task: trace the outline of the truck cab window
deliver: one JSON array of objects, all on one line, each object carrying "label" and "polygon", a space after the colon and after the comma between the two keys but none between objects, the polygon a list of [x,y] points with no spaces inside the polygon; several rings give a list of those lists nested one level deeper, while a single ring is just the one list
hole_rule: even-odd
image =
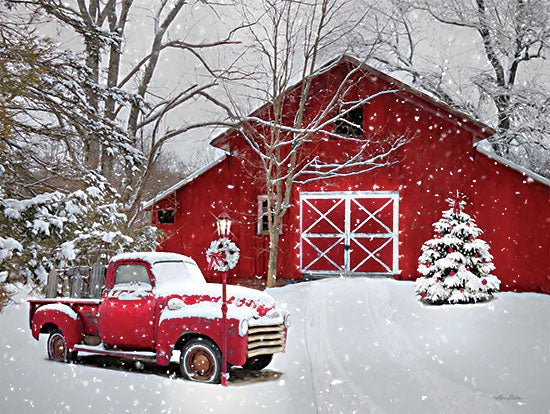
[{"label": "truck cab window", "polygon": [[116,267],[115,280],[114,285],[121,284],[136,283],[147,284],[151,284],[147,270],[143,265],[119,265]]}]

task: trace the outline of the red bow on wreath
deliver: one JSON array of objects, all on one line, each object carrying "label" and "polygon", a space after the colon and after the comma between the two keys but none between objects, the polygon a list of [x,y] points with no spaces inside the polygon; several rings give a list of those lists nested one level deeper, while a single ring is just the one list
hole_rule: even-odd
[{"label": "red bow on wreath", "polygon": [[220,267],[224,264],[224,261],[222,257],[222,252],[218,251],[216,252],[212,252],[210,256],[210,261],[208,271],[212,270],[214,261],[215,261],[217,266]]}]

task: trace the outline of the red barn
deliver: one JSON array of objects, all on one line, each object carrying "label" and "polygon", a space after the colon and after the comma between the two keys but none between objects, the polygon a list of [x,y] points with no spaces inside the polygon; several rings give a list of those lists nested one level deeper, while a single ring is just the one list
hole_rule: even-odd
[{"label": "red barn", "polygon": [[[508,161],[492,155],[476,144],[495,133],[492,129],[381,72],[350,57],[342,57],[313,79],[311,95],[319,102],[328,98],[350,71],[355,70],[354,85],[358,97],[390,89],[398,92],[378,96],[360,109],[359,118],[365,135],[371,131],[394,136],[412,132],[415,138],[398,150],[397,163],[365,173],[294,185],[289,209],[285,214],[280,238],[277,274],[279,278],[299,279],[319,276],[342,275],[386,275],[403,280],[415,280],[419,275],[416,270],[422,243],[433,236],[432,225],[448,207],[445,199],[458,191],[464,194],[467,202],[466,212],[472,215],[485,233],[482,238],[490,244],[502,290],[550,292],[550,180],[525,171]],[[262,215],[266,209],[264,184],[258,171],[253,170],[251,158],[255,156],[238,131],[228,131],[212,141],[211,145],[224,149],[228,153],[162,193],[146,205],[153,210],[153,222],[166,233],[159,249],[186,254],[194,258],[207,276],[213,279],[217,276],[207,270],[205,252],[212,240],[217,238],[214,220],[225,208],[236,222],[232,228],[233,238],[241,250],[241,260],[232,273],[239,278],[266,277],[269,239]],[[327,159],[341,159],[343,150],[336,140],[326,139],[314,151]],[[266,105],[254,113],[257,117],[267,116],[270,106]],[[316,104],[308,105],[309,117],[315,114]],[[299,94],[299,84],[287,94]]]}]

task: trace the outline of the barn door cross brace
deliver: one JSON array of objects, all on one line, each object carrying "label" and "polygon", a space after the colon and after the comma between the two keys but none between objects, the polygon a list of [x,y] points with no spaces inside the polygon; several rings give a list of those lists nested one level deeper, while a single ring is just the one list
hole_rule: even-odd
[{"label": "barn door cross brace", "polygon": [[322,213],[314,206],[307,200],[304,200],[307,204],[319,214],[319,218],[303,232],[307,234],[314,226],[322,220],[324,219],[336,229],[339,233],[343,233],[343,231],[337,226],[327,217],[330,212],[331,212],[342,203],[343,199],[336,203],[325,213]]},{"label": "barn door cross brace", "polygon": [[371,258],[372,258],[382,265],[388,272],[391,272],[391,269],[385,263],[375,256],[376,253],[381,250],[393,240],[389,237],[383,244],[373,251],[372,252],[356,240],[357,245],[361,248],[366,252],[368,256],[362,260],[359,264],[352,269],[351,272],[353,272],[361,266]]},{"label": "barn door cross brace", "polygon": [[358,229],[371,219],[372,219],[379,223],[388,233],[392,233],[392,230],[386,225],[377,218],[376,214],[380,213],[383,209],[392,203],[393,199],[390,198],[383,206],[379,208],[373,213],[372,213],[354,199],[352,200],[359,208],[365,212],[368,216],[365,220],[355,227],[355,230],[352,231],[352,233],[356,233]]},{"label": "barn door cross brace", "polygon": [[309,263],[309,265],[304,269],[302,270],[306,270],[323,257],[324,257],[331,263],[339,270],[344,270],[337,264],[331,259],[327,256],[328,252],[337,245],[343,240],[343,237],[340,238],[327,249],[325,251],[321,251],[317,246],[315,246],[308,238],[304,237],[302,238],[311,245],[320,255],[316,259]]}]

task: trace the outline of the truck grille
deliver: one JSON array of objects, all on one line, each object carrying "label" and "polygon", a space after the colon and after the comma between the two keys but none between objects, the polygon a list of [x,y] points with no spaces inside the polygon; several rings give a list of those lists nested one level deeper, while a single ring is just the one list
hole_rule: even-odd
[{"label": "truck grille", "polygon": [[251,357],[263,354],[272,354],[283,351],[285,347],[285,333],[283,324],[275,324],[273,325],[262,325],[250,326],[248,332],[248,350],[247,357]]}]

